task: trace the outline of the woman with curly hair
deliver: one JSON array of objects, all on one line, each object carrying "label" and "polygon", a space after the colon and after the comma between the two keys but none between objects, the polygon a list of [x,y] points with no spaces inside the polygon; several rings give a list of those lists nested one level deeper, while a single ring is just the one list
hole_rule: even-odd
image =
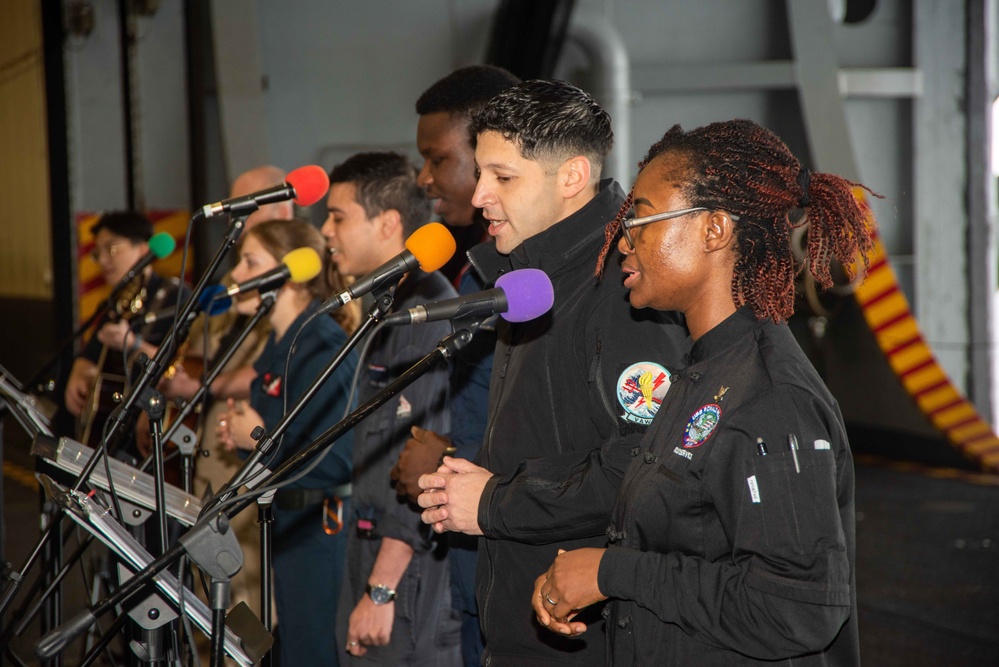
[{"label": "woman with curly hair", "polygon": [[[777,136],[748,119],[716,123],[687,132],[676,126],[651,148],[621,214],[608,227],[604,258],[615,239],[625,257],[622,268],[633,306],[683,311],[694,343],[686,367],[672,374],[669,392],[620,483],[610,516],[607,548],[563,551],[537,580],[532,604],[540,622],[554,632],[573,636],[587,629],[573,617],[582,609],[607,599],[609,661],[618,664],[723,665],[775,662],[798,665],[859,665],[855,572],[854,475],[852,457],[839,408],[784,323],[793,311],[795,275],[804,268],[826,287],[831,283],[830,264],[835,257],[849,269],[859,257],[866,263],[872,241],[868,209],[853,196],[855,184],[830,174],[808,172]],[[804,209],[809,227],[805,267],[796,266],[792,252],[790,213]],[[579,472],[568,479],[593,485],[593,476]]]}]

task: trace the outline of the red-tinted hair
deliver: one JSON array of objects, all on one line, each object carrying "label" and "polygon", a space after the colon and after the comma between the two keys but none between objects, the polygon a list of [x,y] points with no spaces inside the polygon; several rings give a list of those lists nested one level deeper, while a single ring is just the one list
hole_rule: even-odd
[{"label": "red-tinted hair", "polygon": [[[833,284],[829,268],[834,257],[842,263],[849,274],[858,253],[867,267],[867,255],[873,246],[872,231],[868,224],[869,208],[854,197],[851,187],[858,186],[879,197],[866,187],[835,175],[806,171],[779,137],[752,121],[742,119],[715,123],[685,133],[677,124],[651,147],[640,165],[640,170],[660,155],[671,153],[683,158],[689,169],[684,190],[689,206],[727,211],[740,217],[734,224],[737,257],[731,287],[735,305],[749,304],[758,318],[782,322],[793,313],[795,275],[797,271],[791,249],[789,212],[800,207],[806,211],[808,224],[807,267],[820,286],[828,288]],[[605,228],[606,241],[596,270],[601,273],[623,218],[632,207],[633,197],[630,193],[616,218]]]}]

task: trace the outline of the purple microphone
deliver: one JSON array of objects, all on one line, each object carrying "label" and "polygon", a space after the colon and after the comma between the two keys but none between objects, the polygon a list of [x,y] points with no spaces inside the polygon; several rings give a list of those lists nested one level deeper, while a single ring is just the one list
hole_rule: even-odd
[{"label": "purple microphone", "polygon": [[497,310],[504,319],[511,322],[524,322],[537,318],[550,310],[554,301],[553,287],[549,278],[541,269],[521,269],[504,274],[496,280],[495,288],[503,291],[507,302],[505,310]]},{"label": "purple microphone", "polygon": [[497,313],[509,322],[524,322],[539,317],[551,309],[554,299],[553,289],[549,278],[543,271],[536,269],[521,269],[502,275],[496,282],[495,288],[390,314],[382,320],[388,325],[420,323],[447,319],[456,320],[472,318],[483,319]]}]

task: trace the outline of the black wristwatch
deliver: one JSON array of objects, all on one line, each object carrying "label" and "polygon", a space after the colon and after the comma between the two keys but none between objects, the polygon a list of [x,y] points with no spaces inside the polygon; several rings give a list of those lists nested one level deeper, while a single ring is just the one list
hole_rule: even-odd
[{"label": "black wristwatch", "polygon": [[383,605],[393,601],[396,595],[396,591],[391,589],[384,585],[374,585],[368,584],[366,587],[366,592],[369,596],[375,605]]}]

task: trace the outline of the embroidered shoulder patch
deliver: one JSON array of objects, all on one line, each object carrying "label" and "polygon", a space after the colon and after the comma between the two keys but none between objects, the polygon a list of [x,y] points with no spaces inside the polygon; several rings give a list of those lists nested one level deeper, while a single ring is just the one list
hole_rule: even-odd
[{"label": "embroidered shoulder patch", "polygon": [[282,389],[282,380],[281,376],[275,376],[270,373],[265,373],[262,379],[262,388],[265,394],[272,397],[280,397]]},{"label": "embroidered shoulder patch", "polygon": [[396,411],[396,419],[409,419],[412,415],[412,406],[405,396],[400,394],[399,401]]},{"label": "embroidered shoulder patch", "polygon": [[701,445],[712,435],[718,424],[722,413],[720,407],[715,404],[709,404],[701,407],[692,414],[685,428],[683,443],[684,448],[692,448]]},{"label": "embroidered shoulder patch", "polygon": [[670,386],[670,375],[666,368],[654,362],[645,361],[633,364],[624,370],[620,376],[617,385],[617,394],[619,402],[625,411],[620,418],[633,423],[647,425],[651,423]]}]

